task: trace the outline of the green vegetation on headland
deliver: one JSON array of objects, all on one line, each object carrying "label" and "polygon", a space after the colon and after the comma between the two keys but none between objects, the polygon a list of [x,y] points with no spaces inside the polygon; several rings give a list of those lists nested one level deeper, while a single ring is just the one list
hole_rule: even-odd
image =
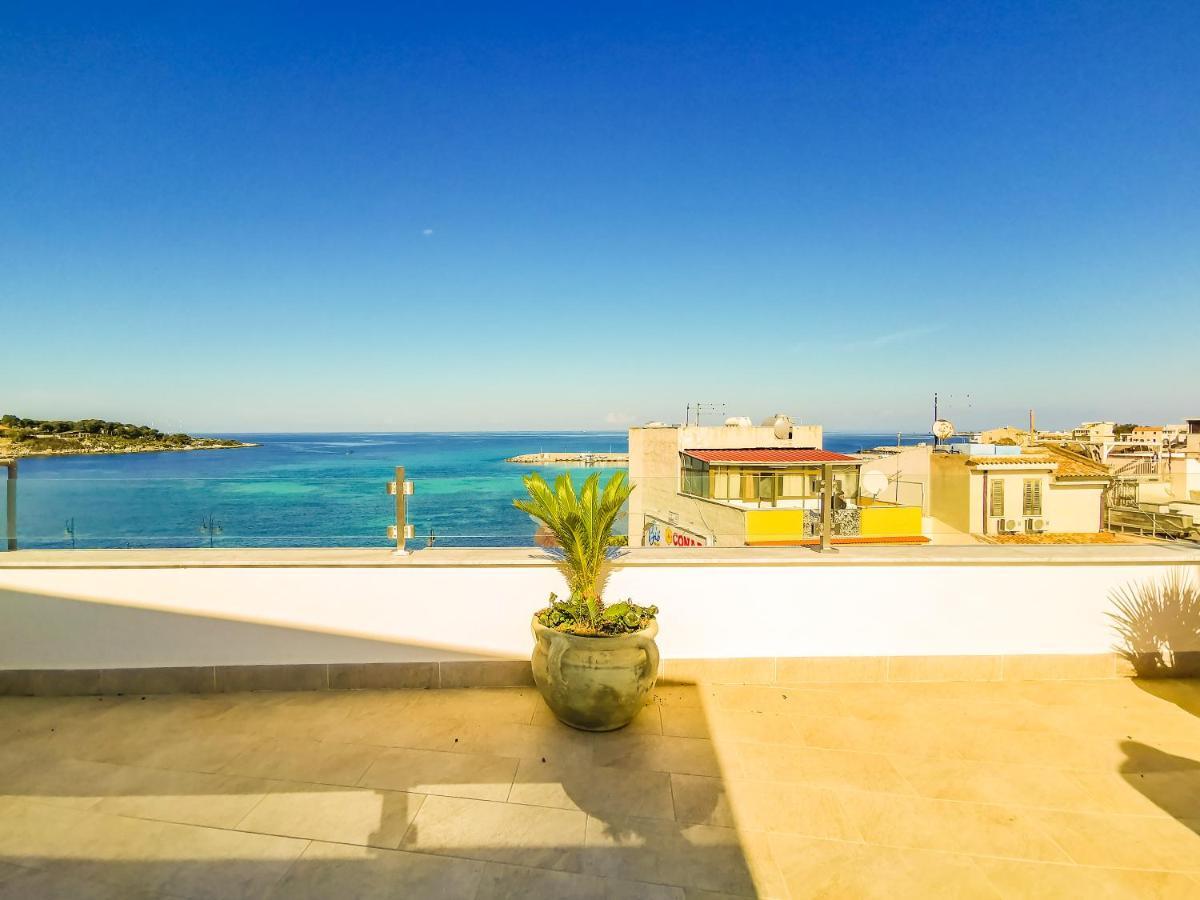
[{"label": "green vegetation on headland", "polygon": [[30,419],[9,414],[0,416],[0,457],[10,457],[168,451],[246,447],[255,445],[229,439],[197,438],[182,433],[166,434],[150,426],[89,419],[71,421]]}]

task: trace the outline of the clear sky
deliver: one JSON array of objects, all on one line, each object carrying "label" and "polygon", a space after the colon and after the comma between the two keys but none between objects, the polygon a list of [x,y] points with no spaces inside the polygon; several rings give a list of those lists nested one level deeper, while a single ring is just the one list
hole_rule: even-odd
[{"label": "clear sky", "polygon": [[926,428],[934,389],[961,428],[1022,422],[1030,405],[1047,427],[1096,417],[1161,423],[1200,411],[1200,2],[930,3],[489,4],[3,3],[0,13],[0,411],[39,417],[105,417],[194,431],[604,428],[653,419],[679,420],[688,401],[724,402],[729,414],[785,413],[835,429]]}]

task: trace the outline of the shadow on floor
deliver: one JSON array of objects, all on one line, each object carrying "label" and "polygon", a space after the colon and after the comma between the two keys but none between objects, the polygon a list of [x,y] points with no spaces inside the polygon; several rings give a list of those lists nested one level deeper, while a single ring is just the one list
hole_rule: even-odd
[{"label": "shadow on floor", "polygon": [[1200,762],[1187,757],[1174,755],[1137,741],[1127,740],[1121,742],[1121,748],[1127,758],[1119,769],[1125,781],[1164,811],[1196,833],[1200,835]]},{"label": "shadow on floor", "polygon": [[1200,678],[1172,679],[1136,678],[1131,682],[1145,692],[1160,699],[1174,704],[1185,711],[1200,718]]},{"label": "shadow on floor", "polygon": [[696,737],[674,738],[639,723],[615,734],[576,732],[545,716],[532,689],[365,692],[124,698],[0,699],[0,896],[348,897],[638,897],[683,899],[685,888],[750,898],[758,896],[750,865],[728,813],[723,778],[702,705],[697,708]]}]

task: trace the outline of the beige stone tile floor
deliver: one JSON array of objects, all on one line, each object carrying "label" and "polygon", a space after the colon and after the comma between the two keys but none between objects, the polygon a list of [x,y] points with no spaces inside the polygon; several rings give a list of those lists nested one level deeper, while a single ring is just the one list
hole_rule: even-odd
[{"label": "beige stone tile floor", "polygon": [[1109,681],[935,682],[777,686],[663,684],[629,729],[605,735],[578,733],[554,721],[532,688],[0,699],[0,898],[598,898],[983,897],[1200,897],[1200,682]]}]

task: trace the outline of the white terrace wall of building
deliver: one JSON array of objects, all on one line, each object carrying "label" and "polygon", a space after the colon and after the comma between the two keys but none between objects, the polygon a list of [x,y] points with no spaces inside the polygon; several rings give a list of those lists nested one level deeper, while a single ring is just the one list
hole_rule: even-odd
[{"label": "white terrace wall of building", "polygon": [[[531,648],[530,615],[563,582],[556,568],[525,549],[493,553],[488,564],[437,566],[409,563],[328,566],[295,550],[272,558],[297,560],[297,564],[222,565],[220,553],[195,556],[214,562],[154,565],[145,553],[131,566],[0,563],[0,668],[11,670],[405,662],[527,658]],[[931,548],[819,555],[804,551],[633,551],[611,576],[607,595],[660,606],[660,649],[666,659],[1107,653],[1114,639],[1107,616],[1113,590],[1162,577],[1180,565],[1196,570],[1200,552],[1139,546],[1130,548]],[[347,559],[378,559],[384,551],[354,551]]]}]

